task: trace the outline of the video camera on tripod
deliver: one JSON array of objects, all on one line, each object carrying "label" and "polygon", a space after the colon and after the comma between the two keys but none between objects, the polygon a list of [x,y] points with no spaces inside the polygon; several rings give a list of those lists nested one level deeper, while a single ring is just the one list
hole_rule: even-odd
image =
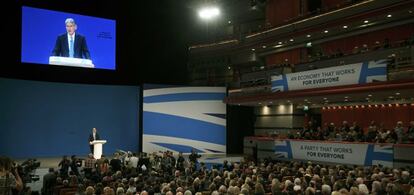
[{"label": "video camera on tripod", "polygon": [[39,162],[35,159],[29,159],[17,166],[18,173],[22,179],[23,183],[30,183],[34,181],[38,181],[40,179],[39,175],[35,175],[34,173],[36,169],[40,167],[40,162]]}]

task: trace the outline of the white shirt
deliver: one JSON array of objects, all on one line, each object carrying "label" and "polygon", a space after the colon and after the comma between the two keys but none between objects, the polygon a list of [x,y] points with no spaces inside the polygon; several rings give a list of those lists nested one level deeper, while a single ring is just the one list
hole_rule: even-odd
[{"label": "white shirt", "polygon": [[68,45],[69,51],[70,49],[70,44],[71,36],[73,40],[73,46],[75,46],[75,31],[72,36],[70,34],[68,33],[67,32]]},{"label": "white shirt", "polygon": [[133,168],[137,168],[138,162],[139,161],[138,157],[132,156],[130,159],[130,163]]},{"label": "white shirt", "polygon": [[93,139],[96,140],[96,133],[93,133]]}]

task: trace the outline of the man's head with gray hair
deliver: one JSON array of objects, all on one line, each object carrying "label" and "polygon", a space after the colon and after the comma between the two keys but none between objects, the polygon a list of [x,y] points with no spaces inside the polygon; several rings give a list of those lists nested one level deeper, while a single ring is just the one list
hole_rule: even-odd
[{"label": "man's head with gray hair", "polygon": [[364,184],[359,184],[358,187],[360,194],[364,195],[368,195],[369,193],[369,191],[366,185]]},{"label": "man's head with gray hair", "polygon": [[331,187],[329,185],[323,184],[325,185],[322,185],[321,189],[321,193],[324,195],[330,195],[331,193]]},{"label": "man's head with gray hair", "polygon": [[72,18],[67,18],[65,21],[65,25],[69,23],[74,24],[72,25],[76,25],[76,23],[74,19]]},{"label": "man's head with gray hair", "polygon": [[77,28],[77,26],[74,19],[72,18],[67,18],[65,21],[66,30],[69,35],[73,35]]}]

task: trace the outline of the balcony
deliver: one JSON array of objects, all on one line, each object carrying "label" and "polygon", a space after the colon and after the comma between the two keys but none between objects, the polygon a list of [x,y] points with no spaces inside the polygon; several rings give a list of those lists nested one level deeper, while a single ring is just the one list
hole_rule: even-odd
[{"label": "balcony", "polygon": [[270,93],[271,91],[270,77],[273,75],[285,74],[291,72],[299,72],[337,66],[375,60],[385,59],[389,59],[388,70],[388,80],[392,81],[410,79],[414,79],[414,39],[410,41],[400,41],[393,43],[391,43],[389,48],[379,48],[370,50],[363,52],[352,53],[351,51],[339,56],[330,56],[322,57],[313,61],[294,65],[292,70],[289,66],[275,66],[259,71],[247,73],[241,76],[240,84],[240,88],[229,89],[229,97],[236,97],[240,96],[264,93]]}]

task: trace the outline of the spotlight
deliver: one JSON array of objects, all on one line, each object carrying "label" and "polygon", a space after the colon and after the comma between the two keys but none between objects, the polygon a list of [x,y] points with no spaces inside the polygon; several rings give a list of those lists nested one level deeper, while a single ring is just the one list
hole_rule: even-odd
[{"label": "spotlight", "polygon": [[218,16],[219,14],[220,16],[220,10],[216,7],[204,7],[206,8],[202,8],[198,13],[200,18],[204,19],[205,20],[210,20]]}]

